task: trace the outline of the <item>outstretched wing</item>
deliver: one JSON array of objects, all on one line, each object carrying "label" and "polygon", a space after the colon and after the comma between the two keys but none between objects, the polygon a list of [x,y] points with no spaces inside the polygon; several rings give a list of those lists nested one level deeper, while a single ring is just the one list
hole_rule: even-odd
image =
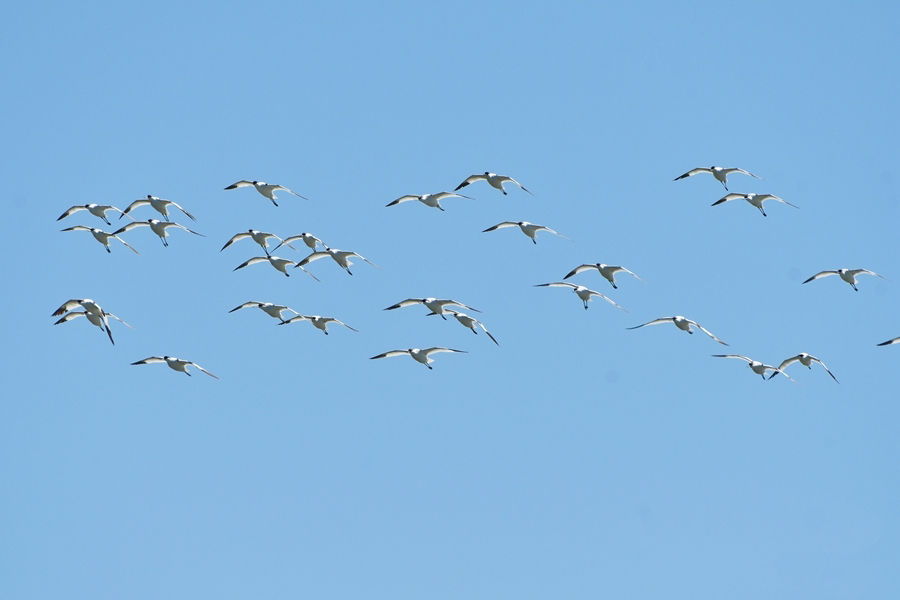
[{"label": "outstretched wing", "polygon": [[488,228],[482,231],[487,232],[493,231],[499,229],[516,226],[520,224],[516,222],[506,221],[508,222],[503,222]]},{"label": "outstretched wing", "polygon": [[826,277],[832,275],[838,275],[838,272],[834,270],[826,270],[828,271],[823,271],[816,274],[812,276],[803,282],[802,283],[804,284],[820,278]]}]

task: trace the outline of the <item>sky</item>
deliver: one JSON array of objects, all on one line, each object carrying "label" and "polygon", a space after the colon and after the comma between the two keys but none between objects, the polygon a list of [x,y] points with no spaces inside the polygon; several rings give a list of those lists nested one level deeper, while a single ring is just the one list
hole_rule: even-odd
[{"label": "sky", "polygon": [[[2,343],[4,398],[0,405],[0,583],[7,599],[105,598],[770,598],[894,598],[900,585],[898,347],[877,344],[900,335],[897,182],[898,12],[896,3],[672,3],[406,2],[113,3],[89,2],[10,5],[4,20],[3,165],[10,227],[1,241],[12,303]],[[111,229],[84,211],[56,221],[73,204],[126,205],[149,194],[173,200],[197,217],[171,216],[203,237],[174,229],[165,248],[147,227],[121,234],[139,255],[114,240],[111,254],[75,224]],[[350,276],[327,257],[287,277],[265,264],[233,269],[262,251],[249,239],[220,250],[234,234],[253,228],[284,237],[310,231],[331,247],[359,252]],[[727,192],[708,174],[672,181],[695,166],[737,166],[762,178],[731,175],[729,191],[774,194],[799,207],[768,201],[766,218],[743,200],[710,206]],[[383,311],[403,299],[446,297],[469,305],[500,344],[417,306]],[[570,278],[615,300],[625,312],[595,297],[586,311],[571,290],[545,287],[584,262],[626,266],[615,288],[593,271]],[[115,344],[83,318],[54,326],[53,310],[71,298],[91,298],[134,328],[112,321]],[[472,173],[509,174],[532,193],[475,182],[438,210],[414,202],[385,207],[399,196],[451,191]],[[732,352],[775,365],[803,351],[821,358],[840,383],[815,364],[765,382],[741,361],[711,357]],[[346,322],[324,335],[307,322],[283,325],[256,308],[228,312],[247,301],[271,302]],[[674,314],[692,318],[730,345],[663,325],[626,329]],[[466,351],[434,355],[433,371],[405,356],[369,360],[388,350],[436,346]],[[192,360],[220,378],[178,373],[159,364],[130,365],[161,354]],[[284,185],[309,200],[280,192],[277,207],[251,188],[223,190],[242,178]],[[801,284],[816,272],[840,268],[869,268],[887,279],[861,275],[858,293],[835,276]],[[536,245],[514,228],[482,233],[502,220],[541,223],[572,240],[539,232]],[[158,216],[146,205],[132,211],[138,220]],[[280,247],[276,254],[297,261],[306,254]]]}]

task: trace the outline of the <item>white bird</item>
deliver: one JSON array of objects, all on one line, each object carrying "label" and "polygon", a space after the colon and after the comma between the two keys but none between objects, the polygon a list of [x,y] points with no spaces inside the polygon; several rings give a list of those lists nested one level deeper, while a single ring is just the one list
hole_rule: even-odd
[{"label": "white bird", "polygon": [[480,327],[495,344],[500,345],[497,341],[481,322],[474,318],[464,313],[450,309],[446,311],[454,316],[460,324],[472,330],[474,334],[477,334],[476,325]]},{"label": "white bird", "polygon": [[417,304],[423,304],[431,311],[425,316],[439,315],[446,321],[445,313],[450,312],[444,309],[448,306],[459,306],[477,312],[482,312],[469,306],[456,301],[447,299],[426,298],[420,299],[410,298],[388,307],[383,310],[393,310],[399,308],[411,306]]},{"label": "white bird", "polygon": [[124,216],[125,212],[115,206],[105,205],[93,204],[79,205],[73,206],[62,214],[57,220],[58,221],[82,210],[88,210],[91,214],[100,218],[108,225],[112,225],[106,216],[106,213],[111,210],[118,211]]},{"label": "white bird", "polygon": [[758,179],[763,179],[740,168],[729,168],[714,166],[709,168],[701,167],[693,169],[674,179],[675,181],[702,173],[709,173],[713,175],[715,179],[721,182],[727,191],[727,176],[733,173],[742,173]]},{"label": "white bird", "polygon": [[75,308],[81,307],[98,316],[102,315],[103,309],[95,302],[91,299],[70,299],[53,312],[51,316],[59,316]]},{"label": "white bird", "polygon": [[288,324],[299,321],[310,321],[314,326],[322,331],[327,335],[328,334],[327,327],[329,323],[336,323],[345,327],[355,332],[359,331],[337,319],[330,317],[326,317],[315,315],[305,316],[307,315],[299,315],[279,324],[280,325]]},{"label": "white bird", "polygon": [[153,232],[159,237],[165,247],[170,246],[167,240],[168,234],[168,229],[173,227],[182,229],[190,233],[203,237],[205,236],[186,227],[177,223],[169,221],[160,221],[156,219],[150,219],[146,221],[134,221],[114,232],[115,235],[122,233],[141,226],[149,226]]},{"label": "white bird", "polygon": [[301,234],[285,238],[282,243],[275,247],[275,251],[281,245],[287,245],[293,248],[293,246],[290,246],[290,242],[301,240],[312,250],[315,251],[319,243],[324,247],[328,248],[320,239],[309,233],[303,232]]},{"label": "white bird", "polygon": [[791,364],[798,361],[803,365],[811,369],[813,361],[820,364],[833,379],[838,383],[839,383],[835,376],[833,374],[821,360],[809,354],[804,352],[785,360],[778,366],[778,370],[772,374],[769,378],[770,379],[776,376],[779,372],[783,372],[786,367]]},{"label": "white bird", "polygon": [[764,217],[767,216],[762,204],[768,200],[775,200],[793,207],[800,208],[776,196],[769,194],[759,194],[751,193],[745,194],[735,193],[731,193],[710,205],[715,206],[731,200],[741,199],[745,200],[760,211]]},{"label": "white bird", "polygon": [[284,240],[275,234],[264,232],[257,230],[250,229],[249,231],[236,234],[224,245],[220,251],[224,250],[235,242],[249,237],[263,248],[267,255],[269,254],[268,247],[268,240],[271,238],[278,239],[280,243],[274,248],[276,249],[282,245],[287,245],[293,248],[290,244],[285,244]]},{"label": "white bird", "polygon": [[147,194],[147,197],[133,201],[125,210],[120,218],[131,211],[135,208],[145,205],[149,205],[163,216],[167,222],[170,220],[168,211],[169,207],[173,206],[177,208],[194,221],[196,221],[195,217],[174,201],[164,199]]},{"label": "white bird", "polygon": [[572,240],[561,234],[547,227],[527,222],[518,222],[506,221],[483,230],[483,232],[489,232],[508,227],[518,226],[524,234],[531,238],[536,245],[536,233],[539,231],[544,230],[570,241]]},{"label": "white bird", "polygon": [[63,231],[78,231],[82,230],[86,231],[90,231],[96,240],[105,246],[106,250],[111,253],[110,245],[109,242],[110,238],[115,238],[134,251],[134,252],[139,254],[139,252],[122,239],[115,233],[109,233],[95,228],[80,225],[60,230]]},{"label": "white bird", "polygon": [[87,310],[83,311],[72,311],[67,313],[53,324],[56,325],[67,322],[76,318],[83,316],[87,317],[88,321],[92,324],[98,327],[107,334],[112,344],[115,344],[111,331],[107,317],[111,317],[119,321],[130,328],[134,329],[133,327],[115,315],[111,313],[104,311],[100,314]]},{"label": "white bird", "polygon": [[440,204],[440,200],[453,197],[458,197],[472,199],[472,198],[450,192],[442,192],[438,193],[421,195],[405,195],[393,201],[386,205],[388,207],[401,203],[414,200],[418,200],[427,206],[437,208],[443,211],[445,210]]},{"label": "white bird", "polygon": [[371,359],[377,359],[396,356],[409,355],[417,361],[423,364],[430,369],[433,369],[429,363],[433,362],[429,355],[435,353],[444,352],[465,353],[466,351],[457,350],[443,347],[434,347],[425,349],[412,348],[405,350],[392,350],[376,356],[371,357]]},{"label": "white bird", "polygon": [[526,192],[533,195],[533,194],[518,182],[511,177],[500,175],[490,172],[486,172],[483,174],[473,174],[454,189],[456,191],[473,183],[480,180],[485,180],[493,187],[499,190],[505,195],[508,195],[503,186],[507,182],[512,182]]},{"label": "white bird", "polygon": [[158,363],[166,363],[171,369],[182,372],[189,376],[192,374],[187,371],[187,366],[193,366],[205,373],[217,379],[220,379],[215,375],[193,362],[169,356],[153,356],[130,364],[134,365],[138,365]]},{"label": "white bird", "polygon": [[579,273],[592,269],[596,269],[603,277],[609,281],[614,289],[618,289],[615,282],[615,274],[618,272],[625,272],[633,276],[643,282],[641,278],[634,273],[624,267],[608,265],[600,263],[594,264],[583,264],[570,271],[563,279],[567,279]]},{"label": "white bird", "polygon": [[723,345],[728,345],[699,324],[682,316],[675,316],[671,317],[659,318],[649,322],[633,327],[625,328],[631,330],[650,325],[654,325],[669,322],[674,323],[678,328],[691,334],[693,333],[692,326],[696,327],[713,339]]},{"label": "white bird", "polygon": [[298,267],[317,281],[319,281],[318,278],[294,261],[293,261],[275,256],[268,255],[261,257],[254,257],[248,260],[237,267],[233,271],[239,270],[249,265],[267,261],[275,268],[287,276],[290,276],[286,269],[287,265],[293,265],[295,268]]},{"label": "white bird", "polygon": [[296,315],[300,314],[293,309],[286,306],[265,302],[249,301],[229,311],[231,313],[244,308],[253,307],[259,308],[272,317],[280,320],[282,325],[286,322],[282,315],[285,310],[292,312]]},{"label": "white bird", "polygon": [[872,271],[865,269],[846,269],[842,268],[837,270],[828,270],[817,273],[803,282],[801,283],[805,284],[814,280],[832,275],[838,275],[846,282],[852,286],[855,291],[858,291],[856,277],[861,274],[867,274],[876,276],[886,280],[886,278]]},{"label": "white bird", "polygon": [[567,282],[552,282],[554,283],[538,284],[534,287],[570,287],[576,295],[583,301],[585,310],[588,310],[588,303],[591,299],[591,296],[598,296],[615,306],[628,313],[628,311],[603,294],[579,285],[574,284]]},{"label": "white bird", "polygon": [[278,206],[274,192],[280,190],[284,191],[306,200],[308,199],[283,186],[274,184],[268,184],[264,182],[241,180],[223,189],[230,190],[243,187],[254,186],[259,193],[272,201],[275,206]]},{"label": "white bird", "polygon": [[899,337],[877,344],[879,346],[886,346],[900,343],[900,337]]},{"label": "white bird", "polygon": [[745,356],[733,354],[729,354],[727,355],[712,355],[713,357],[732,358],[740,359],[747,362],[750,369],[755,373],[761,375],[763,379],[766,379],[765,375],[768,370],[776,371],[774,374],[781,373],[793,382],[797,383],[794,379],[776,367],[764,364]]},{"label": "white bird", "polygon": [[348,268],[353,264],[349,259],[354,256],[363,260],[373,266],[380,269],[377,265],[355,252],[347,251],[343,251],[336,249],[326,247],[325,251],[315,251],[295,265],[301,267],[322,257],[329,256],[338,264],[343,268],[352,276],[352,272]]}]

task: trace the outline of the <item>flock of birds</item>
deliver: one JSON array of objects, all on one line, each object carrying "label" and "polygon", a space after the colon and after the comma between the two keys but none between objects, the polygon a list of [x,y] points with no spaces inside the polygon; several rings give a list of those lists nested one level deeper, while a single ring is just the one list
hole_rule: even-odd
[{"label": "flock of birds", "polygon": [[[314,279],[320,280],[304,267],[322,258],[329,257],[351,275],[352,258],[357,258],[374,267],[379,267],[358,253],[329,247],[317,237],[308,233],[282,238],[272,233],[251,229],[233,235],[220,250],[248,238],[263,248],[264,256],[254,256],[236,267],[235,271],[255,264],[267,262],[285,276],[290,276],[289,270],[299,269]],[[58,221],[85,210],[111,227],[109,213],[118,213],[120,220],[127,216],[132,221],[111,232],[78,224],[61,231],[87,231],[111,253],[111,240],[117,240],[134,252],[139,252],[119,236],[146,225],[167,247],[170,230],[179,229],[198,236],[203,235],[171,220],[169,211],[176,209],[192,220],[197,218],[176,202],[149,195],[133,202],[124,210],[109,205],[89,204],[72,206],[58,217]],[[621,310],[626,310],[604,294],[565,280],[582,273],[595,270],[617,290],[616,274],[626,273],[643,282],[639,276],[623,266],[595,263],[576,266],[561,281],[539,284],[534,287],[568,288],[581,300],[585,310],[592,297],[599,297]],[[480,311],[455,300],[431,298],[409,298],[383,309],[392,310],[417,305],[426,306],[429,316],[437,315],[446,320],[448,314],[476,334],[480,328],[495,344],[499,343],[481,321],[459,310]],[[442,211],[441,201],[450,198],[471,198],[455,192],[482,180],[507,196],[505,185],[510,182],[528,194],[532,193],[512,177],[486,172],[469,176],[453,190],[423,195],[405,195],[389,203],[388,207],[415,200]],[[104,309],[92,299],[69,299],[52,313],[60,319],[54,324],[61,324],[83,316],[107,335],[111,343],[115,344],[109,322],[112,318],[133,329],[128,323]],[[258,308],[284,325],[307,321],[328,336],[328,325],[340,325],[354,332],[359,331],[336,318],[317,315],[303,315],[289,307],[267,302],[249,301],[229,310],[233,312],[246,308]],[[803,352],[782,361],[778,366],[769,365],[740,354],[718,354],[713,357],[738,359],[746,362],[751,370],[766,380],[781,374],[796,383],[784,370],[796,361],[811,369],[816,362],[837,382],[837,378],[819,358]],[[445,347],[393,349],[370,358],[375,359],[408,355],[431,370],[432,355],[439,353],[462,353],[466,351]],[[632,330],[668,322],[691,335],[696,328],[723,346],[727,344],[696,321],[678,315],[658,318],[627,329]],[[190,375],[189,365],[217,379],[214,374],[194,362],[166,355],[147,357],[130,364],[137,365],[164,363],[172,369]],[[727,181],[729,175],[738,173],[762,179],[742,168],[697,167],[677,177],[675,181],[701,174],[711,174],[728,192]],[[224,190],[252,187],[278,207],[276,192],[281,191],[306,199],[284,186],[257,181],[240,180]],[[820,271],[805,280],[804,284],[836,274],[858,292],[857,277],[864,274],[885,278],[869,269],[841,269]],[[523,221],[504,221],[483,230],[489,232],[516,226],[536,244],[538,232],[545,231],[568,240],[565,236],[545,226]],[[742,198],[766,216],[763,203],[771,200],[797,207],[772,194],[740,194],[730,192],[711,206],[715,206]],[[283,245],[298,250],[291,243],[301,243],[311,252],[302,260],[294,261],[271,254]],[[137,208],[150,205],[163,219],[135,220],[131,213]],[[878,344],[884,346],[900,343],[898,337]],[[285,312],[294,314],[285,320]]]}]

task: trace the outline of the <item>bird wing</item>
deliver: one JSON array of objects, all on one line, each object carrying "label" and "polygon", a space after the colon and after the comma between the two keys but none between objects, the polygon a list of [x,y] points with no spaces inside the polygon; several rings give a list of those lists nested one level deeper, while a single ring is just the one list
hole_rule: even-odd
[{"label": "bird wing", "polygon": [[534,195],[518,182],[514,179],[508,176],[497,176],[500,182],[502,187],[502,183],[508,181],[513,183],[519,187],[524,191],[532,195]]},{"label": "bird wing", "polygon": [[582,287],[575,284],[570,283],[566,282],[554,282],[550,283],[542,284],[537,284],[533,287],[566,287],[573,288]]},{"label": "bird wing", "polygon": [[386,308],[383,310],[391,310],[403,307],[411,306],[415,304],[424,304],[423,300],[411,298],[400,302]]},{"label": "bird wing", "polygon": [[475,322],[479,325],[486,334],[495,344],[499,346],[499,343],[493,336],[485,327],[481,322],[476,320]]},{"label": "bird wing", "polygon": [[571,271],[562,279],[568,279],[568,278],[585,271],[592,269],[599,270],[595,264],[582,264]]},{"label": "bird wing", "polygon": [[482,231],[484,232],[489,232],[499,229],[516,226],[520,225],[516,222],[506,221],[508,222],[503,222],[488,228]]},{"label": "bird wing", "polygon": [[464,351],[443,347],[432,347],[430,348],[424,349],[420,352],[426,356],[427,356],[433,353],[449,352],[460,353],[467,353]]},{"label": "bird wing", "polygon": [[877,346],[886,346],[895,344],[900,343],[900,337],[899,337],[877,344]]},{"label": "bird wing", "polygon": [[777,201],[799,209],[799,207],[788,202],[777,196],[770,194],[762,194],[757,196],[763,201],[768,200],[775,200]]},{"label": "bird wing", "polygon": [[205,369],[199,365],[193,362],[191,362],[187,363],[195,367],[201,371],[209,375],[214,378],[219,379],[221,379]]},{"label": "bird wing", "polygon": [[674,317],[667,317],[665,318],[659,318],[643,324],[633,327],[625,328],[631,330],[646,326],[659,324],[669,322],[674,322]]},{"label": "bird wing", "polygon": [[113,237],[118,240],[137,254],[141,254],[138,251],[124,240],[118,236],[114,234],[113,234],[109,237]]},{"label": "bird wing", "polygon": [[164,363],[167,361],[163,357],[153,356],[154,357],[149,357],[130,364],[133,365],[138,365],[158,363]]},{"label": "bird wing", "polygon": [[479,180],[487,180],[487,176],[479,174],[475,174],[470,176],[455,188],[454,191],[458,191],[458,190]]},{"label": "bird wing", "polygon": [[591,295],[599,296],[611,304],[617,307],[626,312],[629,312],[608,297],[601,293],[592,290],[588,290]]},{"label": "bird wing", "polygon": [[308,198],[302,196],[283,186],[279,185],[272,186],[273,191],[274,190],[282,190],[301,198],[301,199],[308,200]]},{"label": "bird wing", "polygon": [[359,332],[359,331],[343,322],[337,319],[333,318],[325,318],[327,321],[336,323],[345,327],[355,332]]},{"label": "bird wing", "polygon": [[60,230],[64,232],[67,231],[82,230],[89,231],[93,231],[94,228],[89,227],[80,225],[78,225],[71,227]]},{"label": "bird wing", "polygon": [[264,303],[253,301],[248,301],[241,305],[240,305],[229,311],[231,313],[244,308],[261,306],[260,305]]},{"label": "bird wing", "polygon": [[235,235],[224,245],[220,251],[228,247],[235,242],[251,236],[251,233],[239,233]]},{"label": "bird wing", "polygon": [[74,311],[68,313],[64,315],[57,321],[53,324],[55,325],[67,322],[76,318],[87,315],[87,311]]},{"label": "bird wing", "polygon": [[803,282],[803,284],[810,282],[814,280],[832,275],[836,275],[839,273],[834,270],[830,270],[826,271],[822,271],[812,276]]},{"label": "bird wing", "polygon": [[725,196],[712,204],[711,206],[715,206],[723,203],[729,201],[739,199],[746,199],[746,195],[737,193],[730,193]]},{"label": "bird wing", "polygon": [[113,235],[117,235],[131,230],[143,226],[150,226],[149,221],[134,221],[127,224],[114,232],[113,231]]},{"label": "bird wing", "polygon": [[51,316],[59,316],[66,312],[71,310],[77,307],[82,306],[82,299],[70,299],[63,304],[57,309],[53,312]]},{"label": "bird wing", "polygon": [[[129,324],[115,315],[104,311],[104,316],[109,317],[111,317],[117,320],[130,328],[134,329],[134,327]],[[108,324],[107,322],[107,326],[108,328]]]},{"label": "bird wing", "polygon": [[734,358],[743,360],[749,363],[755,362],[751,359],[745,356],[741,355],[731,354],[727,354],[729,355],[712,355],[713,357]]},{"label": "bird wing", "polygon": [[364,257],[354,252],[349,253],[350,256],[355,256],[363,260],[376,268],[380,269],[380,267],[379,267]]},{"label": "bird wing", "polygon": [[326,256],[330,256],[329,252],[321,251],[317,251],[312,253],[298,263],[298,266],[303,266]]},{"label": "bird wing", "polygon": [[611,268],[614,273],[617,272],[621,271],[630,274],[639,280],[645,283],[642,279],[633,272],[626,268],[619,266],[614,266],[616,267],[611,267]]},{"label": "bird wing", "polygon": [[187,216],[196,222],[196,218],[190,213],[178,204],[174,202],[170,201],[170,203],[179,209]]},{"label": "bird wing", "polygon": [[743,169],[737,168],[727,168],[722,170],[728,174],[736,172],[745,174],[758,179],[762,179],[762,178],[751,173]]},{"label": "bird wing", "polygon": [[712,173],[711,169],[703,167],[698,167],[687,172],[675,178],[673,181],[676,181],[696,174],[703,173]]},{"label": "bird wing", "polygon": [[86,206],[82,205],[78,205],[72,207],[66,211],[59,217],[58,217],[57,221],[69,216],[74,213],[82,210],[86,210]]},{"label": "bird wing", "polygon": [[120,219],[127,214],[132,210],[143,205],[151,204],[148,199],[138,199],[131,203],[122,213]]},{"label": "bird wing", "polygon": [[201,234],[186,227],[180,224],[172,222],[164,223],[164,227],[172,226],[173,227],[177,227],[182,229],[193,234],[203,237],[206,235]]},{"label": "bird wing", "polygon": [[872,271],[865,269],[853,269],[848,271],[854,277],[861,274],[868,274],[872,275],[877,276],[883,279],[887,279],[886,278]]},{"label": "bird wing", "polygon": [[481,312],[479,310],[459,302],[452,300],[445,300],[439,302],[442,306],[447,305],[456,305],[477,312]]},{"label": "bird wing", "polygon": [[690,323],[695,326],[706,334],[713,339],[723,345],[728,345],[728,344],[719,339],[708,330],[699,324],[690,320],[686,320]]},{"label": "bird wing", "polygon": [[393,350],[381,354],[376,356],[371,357],[371,359],[378,359],[388,357],[399,356],[403,355],[407,355],[410,353],[406,350]]},{"label": "bird wing", "polygon": [[553,234],[568,240],[573,241],[571,239],[566,236],[563,235],[548,227],[539,225],[537,228],[539,230],[545,230]]},{"label": "bird wing", "polygon": [[393,201],[386,205],[388,207],[401,203],[414,200],[419,200],[422,196],[410,195],[405,195]]},{"label": "bird wing", "polygon": [[228,190],[235,189],[250,186],[254,186],[253,182],[245,180],[241,180],[223,189]]},{"label": "bird wing", "polygon": [[[779,372],[784,369],[791,364],[800,360],[800,355],[797,355],[784,360],[778,367]],[[773,375],[772,377],[774,377],[774,373]]]},{"label": "bird wing", "polygon": [[269,261],[268,257],[254,257],[243,263],[234,269],[234,271],[245,267],[249,265],[254,264],[261,262],[267,262]]}]

